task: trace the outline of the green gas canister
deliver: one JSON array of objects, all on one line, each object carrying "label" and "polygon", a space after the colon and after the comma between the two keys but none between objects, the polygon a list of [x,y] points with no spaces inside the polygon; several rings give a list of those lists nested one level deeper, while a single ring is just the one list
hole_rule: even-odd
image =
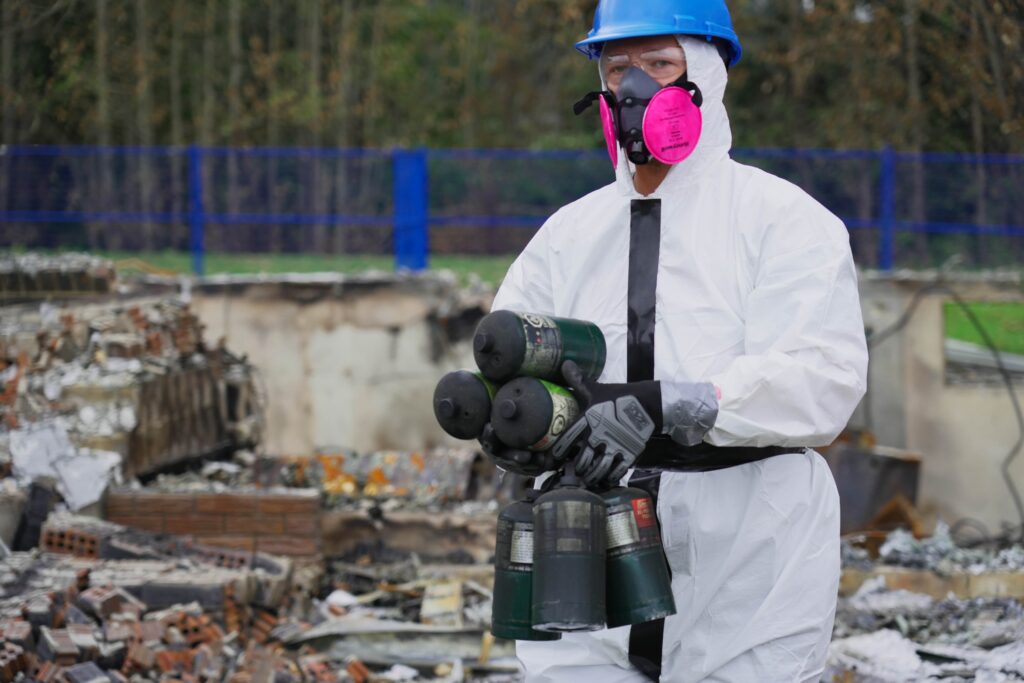
[{"label": "green gas canister", "polygon": [[580,487],[570,466],[558,487],[538,498],[533,508],[535,540],[532,609],[533,628],[540,631],[561,632],[597,631],[605,626],[606,528],[606,507],[601,497]]},{"label": "green gas canister", "polygon": [[508,311],[496,311],[484,317],[478,325],[474,338],[474,357],[479,368],[485,377],[500,384],[519,376],[527,376],[556,382],[561,381],[561,366],[564,361],[573,360],[579,365],[586,379],[595,380],[602,374],[607,352],[604,336],[598,327],[590,322],[531,314],[521,314]]},{"label": "green gas canister", "polygon": [[511,448],[541,451],[548,450],[565,430],[574,423],[580,414],[579,404],[568,389],[552,383],[530,377],[518,377],[500,388],[494,398],[491,416],[491,423],[499,440]]},{"label": "green gas canister", "polygon": [[628,487],[618,487],[606,492],[601,496],[607,508],[606,528],[607,542],[607,582],[606,586],[607,624],[609,628],[642,623],[676,614],[667,562],[661,540],[653,499],[644,490]]},{"label": "green gas canister", "polygon": [[514,640],[550,641],[560,639],[560,634],[533,630],[531,617],[532,597],[534,538],[533,504],[541,492],[530,489],[526,493],[525,500],[514,503],[502,510],[498,517],[496,547],[494,561],[495,571],[492,610],[492,634],[497,637]]}]

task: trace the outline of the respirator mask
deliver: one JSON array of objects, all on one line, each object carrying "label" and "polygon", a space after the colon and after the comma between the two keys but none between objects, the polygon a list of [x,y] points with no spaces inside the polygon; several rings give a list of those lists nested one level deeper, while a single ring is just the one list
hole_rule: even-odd
[{"label": "respirator mask", "polygon": [[[697,85],[687,79],[685,69],[685,55],[681,49],[667,48],[643,53],[636,60],[628,54],[601,56],[602,77],[609,89],[589,93],[574,105],[574,114],[579,115],[595,102],[599,102],[604,135],[613,167],[618,165],[618,146],[622,147],[629,161],[636,165],[647,164],[653,159],[666,164],[679,164],[691,154],[699,141],[702,127],[701,106],[703,97]],[[670,78],[681,71],[682,75],[663,88],[656,79]]]}]

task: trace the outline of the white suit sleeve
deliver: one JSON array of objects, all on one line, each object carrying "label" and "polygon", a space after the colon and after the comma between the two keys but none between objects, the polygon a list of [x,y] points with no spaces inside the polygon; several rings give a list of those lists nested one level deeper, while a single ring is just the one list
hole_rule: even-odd
[{"label": "white suit sleeve", "polygon": [[865,391],[868,359],[855,269],[851,255],[848,234],[842,223],[824,208],[809,199],[767,229],[761,245],[755,282],[745,305],[745,354],[735,359],[725,371],[708,379],[721,391],[718,417],[706,440],[718,446],[820,446],[830,444],[844,428]]},{"label": "white suit sleeve", "polygon": [[550,265],[551,255],[549,241],[549,237],[557,218],[557,213],[545,223],[510,267],[494,299],[492,310],[509,310],[519,312],[553,315],[554,311]]}]

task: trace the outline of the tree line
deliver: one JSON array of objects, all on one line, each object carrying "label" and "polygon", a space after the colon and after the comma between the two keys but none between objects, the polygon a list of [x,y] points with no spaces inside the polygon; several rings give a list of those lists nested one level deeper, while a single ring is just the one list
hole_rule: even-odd
[{"label": "tree line", "polygon": [[[276,145],[576,148],[600,145],[600,133],[591,117],[573,117],[570,104],[596,84],[596,70],[571,47],[588,30],[596,0],[41,0],[2,0],[0,46],[1,143]],[[1024,4],[1019,0],[733,0],[730,4],[746,53],[732,74],[728,96],[738,146],[876,148],[886,143],[905,150],[1016,152],[1024,151]]]},{"label": "tree line", "polygon": [[[188,145],[252,147],[601,149],[602,141],[596,115],[572,116],[572,103],[597,86],[597,68],[572,47],[588,31],[597,0],[0,0],[0,144]],[[1024,153],[1024,0],[730,0],[730,7],[745,50],[742,62],[731,72],[727,101],[737,147],[872,149],[990,153]],[[204,166],[209,205],[232,215],[240,212],[385,213],[390,181],[382,165],[356,160],[292,164],[274,159],[258,164],[228,155]],[[98,157],[77,168],[74,185],[63,182],[63,170],[41,164],[21,170],[0,154],[0,210],[14,202],[57,208],[183,213],[188,205],[188,160]],[[1019,165],[999,176],[981,164],[936,186],[921,162],[904,169],[900,195],[910,221],[932,220],[938,203],[968,205],[976,224],[1019,222],[1020,207],[1003,199],[1024,181]],[[388,250],[389,230],[319,224],[305,229],[276,225],[246,232],[214,226],[207,241],[212,250]],[[94,248],[188,248],[188,226],[120,226],[92,223],[63,227],[58,239]],[[557,186],[571,194],[568,175],[550,180],[538,172],[501,175],[494,170],[468,190],[473,178],[445,177],[444,192],[484,212],[506,194],[542,196]],[[903,238],[914,262],[925,264],[966,248],[980,264],[999,248],[991,239],[934,238],[918,233]],[[878,216],[877,171],[867,162],[839,178],[862,220]],[[45,227],[1,225],[3,242],[33,243],[58,233]],[[525,232],[513,229],[506,240],[492,230],[481,243],[489,250],[517,250]],[[861,253],[873,254],[875,235],[853,234]],[[1007,244],[1016,259],[1024,248],[1019,239]],[[817,168],[806,164],[797,172],[814,178]],[[445,232],[431,238],[443,246]]]}]

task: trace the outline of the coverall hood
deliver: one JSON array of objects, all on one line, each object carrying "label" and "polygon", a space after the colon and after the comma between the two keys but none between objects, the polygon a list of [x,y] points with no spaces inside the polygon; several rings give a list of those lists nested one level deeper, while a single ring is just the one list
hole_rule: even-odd
[{"label": "coverall hood", "polygon": [[[732,133],[724,102],[724,96],[728,80],[728,74],[720,54],[713,44],[703,39],[689,36],[677,36],[678,41],[686,53],[688,78],[700,88],[704,99],[701,108],[703,127],[700,139],[693,153],[686,159],[672,168],[665,180],[650,198],[655,198],[691,183],[699,180],[712,165],[728,156],[732,145]],[[635,190],[633,179],[635,168],[629,161],[620,146],[616,177],[617,186],[622,194],[638,198],[642,196]]]}]

